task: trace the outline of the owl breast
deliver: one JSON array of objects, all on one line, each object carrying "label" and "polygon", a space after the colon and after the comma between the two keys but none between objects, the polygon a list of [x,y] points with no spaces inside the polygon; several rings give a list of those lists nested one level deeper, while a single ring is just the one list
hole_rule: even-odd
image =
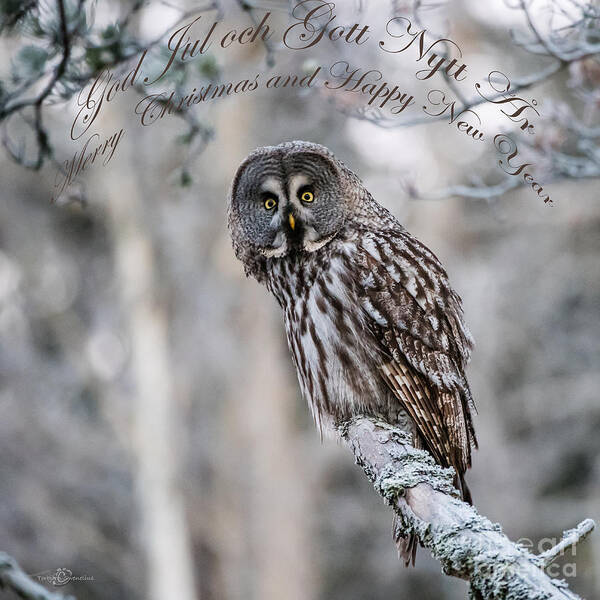
[{"label": "owl breast", "polygon": [[296,367],[301,390],[321,431],[328,431],[338,422],[358,414],[371,414],[389,418],[389,391],[378,368],[382,363],[382,350],[360,305],[354,277],[351,270],[357,247],[353,239],[336,239],[316,252],[300,253],[269,261],[267,284],[283,309],[288,344]]}]

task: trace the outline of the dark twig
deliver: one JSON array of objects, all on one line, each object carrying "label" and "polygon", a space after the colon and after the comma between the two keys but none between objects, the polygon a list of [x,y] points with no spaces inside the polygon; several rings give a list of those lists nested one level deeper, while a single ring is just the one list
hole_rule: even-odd
[{"label": "dark twig", "polygon": [[[273,67],[275,63],[276,46],[269,40],[264,38],[263,43],[266,53],[266,63],[269,68]],[[257,7],[252,3],[245,0],[237,0],[240,7],[249,17],[255,27],[258,26],[259,22],[252,11]]]},{"label": "dark twig", "polygon": [[[400,119],[389,117],[385,117],[382,112],[371,110],[358,113],[346,112],[347,116],[369,121],[385,129],[390,129],[404,127],[409,127],[431,123],[438,121],[448,120],[446,113],[439,116],[425,116],[412,119]],[[536,74],[520,78],[511,82],[510,92],[514,94],[532,87],[547,80],[563,69],[567,65],[560,62],[555,62]],[[484,98],[481,96],[472,98],[465,104],[456,110],[457,114],[477,107],[488,102],[492,102],[502,97],[503,93],[497,93]]]},{"label": "dark twig", "polygon": [[[65,72],[71,52],[71,48],[64,3],[64,0],[57,0],[57,4],[60,22],[60,28],[62,51],[61,60],[55,69],[51,78],[39,95],[35,98],[23,100],[5,108],[0,114],[0,120],[11,114],[28,106],[34,106],[34,119],[33,128],[36,134],[37,146],[37,156],[34,161],[26,163],[23,157],[20,162],[28,168],[36,170],[42,166],[44,157],[50,153],[50,148],[47,133],[43,125],[42,104],[52,91]],[[5,129],[3,136],[3,144],[13,158],[17,158],[8,139],[8,134]]]},{"label": "dark twig", "polygon": [[541,35],[530,13],[526,0],[520,0],[520,9],[524,12],[529,27],[532,32],[539,43],[544,49],[547,55],[552,56],[559,60],[564,60],[561,55],[560,50],[555,47]]},{"label": "dark twig", "polygon": [[59,80],[64,74],[68,63],[71,51],[70,40],[69,34],[67,28],[67,23],[64,3],[63,0],[57,0],[57,5],[59,14],[62,51],[61,59],[54,72],[49,82],[38,96],[33,98],[25,99],[3,108],[0,112],[0,121],[7,116],[28,106],[34,106],[36,110],[36,122],[37,120],[37,113],[40,109],[42,104],[52,91]]},{"label": "dark twig", "polygon": [[[33,97],[18,99],[20,95],[45,76],[42,72],[37,78],[30,78],[16,90],[4,97],[4,101],[0,106],[0,121],[4,120],[1,137],[3,145],[12,159],[25,167],[36,170],[42,166],[46,158],[51,158],[52,154],[48,133],[43,122],[43,110],[51,93],[71,68],[70,63],[73,56],[72,47],[76,36],[81,34],[75,26],[69,30],[64,0],[57,0],[61,54],[61,58],[48,81],[39,94]],[[146,44],[134,44],[135,50],[117,55],[111,60],[102,64],[101,68],[86,70],[82,73],[68,75],[81,89],[102,70],[125,64],[131,59],[156,46],[167,36],[172,29],[197,13],[213,10],[217,10],[217,17],[222,18],[221,7],[218,0],[211,1],[181,12],[176,22],[161,34]],[[8,133],[8,118],[15,114],[20,114],[35,134],[35,159],[26,160],[23,140],[20,148]],[[115,28],[122,32],[130,22],[136,12],[140,10],[144,2],[137,0]],[[73,23],[81,24],[81,14],[84,3],[80,0],[77,4],[77,12],[74,16]],[[24,117],[23,110],[33,107],[33,120]],[[97,49],[104,46],[85,46]],[[82,60],[77,58],[76,63]]]}]

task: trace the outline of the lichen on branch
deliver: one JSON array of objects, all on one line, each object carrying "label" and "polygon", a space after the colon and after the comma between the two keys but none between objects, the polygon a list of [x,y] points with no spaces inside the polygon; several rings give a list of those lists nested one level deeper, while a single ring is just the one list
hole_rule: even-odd
[{"label": "lichen on branch", "polygon": [[[441,564],[444,573],[470,581],[472,597],[490,600],[522,600],[577,599],[564,582],[553,579],[542,570],[546,563],[545,556],[535,556],[523,546],[510,540],[499,525],[480,515],[474,507],[460,500],[457,491],[452,485],[453,471],[439,466],[426,451],[412,448],[410,433],[375,419],[360,416],[340,425],[339,433],[353,451],[357,464],[361,466],[377,491],[397,514],[395,535],[400,538],[415,534],[421,543]],[[588,519],[575,529],[566,533],[560,548],[574,545],[594,528],[593,521]]]}]

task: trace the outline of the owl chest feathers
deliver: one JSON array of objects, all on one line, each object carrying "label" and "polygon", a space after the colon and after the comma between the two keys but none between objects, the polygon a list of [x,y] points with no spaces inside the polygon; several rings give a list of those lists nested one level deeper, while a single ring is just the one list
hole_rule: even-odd
[{"label": "owl chest feathers", "polygon": [[[352,266],[357,252],[356,242],[352,240],[335,240],[317,252],[305,253],[271,261],[268,270],[267,285],[282,306],[288,343],[296,367],[301,390],[311,409],[314,418],[322,431],[330,429],[336,422],[358,413],[374,412],[367,404],[380,402],[388,393],[378,369],[382,361],[380,345],[372,331],[372,322],[361,308]],[[372,367],[365,370],[365,364]]]}]

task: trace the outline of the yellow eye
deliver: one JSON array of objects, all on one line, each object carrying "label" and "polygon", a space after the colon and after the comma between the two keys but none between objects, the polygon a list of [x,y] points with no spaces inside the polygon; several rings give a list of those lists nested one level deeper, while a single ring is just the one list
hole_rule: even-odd
[{"label": "yellow eye", "polygon": [[269,197],[265,199],[264,203],[264,207],[268,210],[272,210],[276,206],[277,202],[273,197]]},{"label": "yellow eye", "polygon": [[300,198],[303,202],[308,203],[313,202],[314,200],[314,196],[312,192],[308,191],[304,191],[301,195]]}]

